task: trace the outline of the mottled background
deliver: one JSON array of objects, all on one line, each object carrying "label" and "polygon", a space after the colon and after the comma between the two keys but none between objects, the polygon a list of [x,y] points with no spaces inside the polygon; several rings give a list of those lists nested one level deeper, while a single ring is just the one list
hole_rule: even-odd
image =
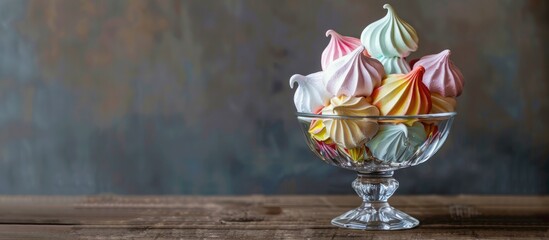
[{"label": "mottled background", "polygon": [[[383,1],[216,1],[212,0],[180,1],[93,1],[1,0],[0,5],[0,194],[90,194],[107,192],[125,194],[295,194],[353,193],[350,185],[355,173],[329,166],[317,159],[307,148],[299,131],[288,81],[293,73],[306,74],[320,70],[320,54],[329,41],[324,35],[326,30],[332,28],[346,35],[358,36],[366,25],[384,16]],[[420,49],[410,57],[416,58],[448,48],[453,51],[453,60],[461,68],[466,79],[466,88],[459,100],[459,114],[447,143],[427,164],[396,172],[401,185],[398,193],[469,194],[477,193],[534,194],[549,194],[549,146],[548,1],[428,1],[390,1],[402,17],[415,27],[420,36]]]}]

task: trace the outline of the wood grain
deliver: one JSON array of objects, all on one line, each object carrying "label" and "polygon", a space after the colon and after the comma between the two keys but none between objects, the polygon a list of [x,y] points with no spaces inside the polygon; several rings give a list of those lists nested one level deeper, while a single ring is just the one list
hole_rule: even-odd
[{"label": "wood grain", "polygon": [[412,239],[491,238],[502,239],[515,237],[536,239],[549,237],[549,197],[543,196],[396,196],[391,199],[391,204],[419,219],[422,223],[419,227],[411,230],[387,232],[375,231],[364,231],[341,229],[330,225],[330,219],[358,205],[360,200],[355,196],[249,196],[227,197],[173,196],[124,196],[103,195],[99,196],[0,196],[0,239],[209,239],[331,239],[335,238],[358,239],[395,239],[408,238]]}]

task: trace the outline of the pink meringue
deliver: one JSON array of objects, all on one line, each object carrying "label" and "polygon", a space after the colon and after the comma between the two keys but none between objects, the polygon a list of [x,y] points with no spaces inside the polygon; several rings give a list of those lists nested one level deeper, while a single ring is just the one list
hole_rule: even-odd
[{"label": "pink meringue", "polygon": [[423,78],[423,82],[432,93],[437,93],[445,97],[456,97],[461,94],[464,86],[463,76],[461,72],[450,59],[450,50],[444,50],[438,54],[428,55],[423,57],[413,65],[416,66],[422,66],[426,69]]},{"label": "pink meringue", "polygon": [[322,70],[326,70],[330,63],[339,58],[346,55],[362,45],[360,40],[357,38],[339,35],[336,31],[330,29],[326,33],[326,37],[331,36],[331,40],[323,52],[322,51],[321,62]]},{"label": "pink meringue", "polygon": [[324,76],[323,80],[327,91],[331,94],[337,97],[345,95],[346,96],[362,96],[367,97],[371,95],[374,89],[379,86],[385,74],[383,66],[378,60],[367,57],[362,52],[366,49],[362,46],[357,48],[352,52],[332,62],[324,72]]},{"label": "pink meringue", "polygon": [[337,149],[337,145],[330,140],[329,139],[325,141],[321,141],[313,140],[315,144],[316,149],[320,152],[322,156],[332,159],[336,158],[338,156]]}]

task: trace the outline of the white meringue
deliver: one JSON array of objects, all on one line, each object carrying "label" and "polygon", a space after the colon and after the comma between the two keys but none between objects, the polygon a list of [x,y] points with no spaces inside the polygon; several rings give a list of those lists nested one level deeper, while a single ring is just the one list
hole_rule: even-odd
[{"label": "white meringue", "polygon": [[331,94],[327,92],[324,85],[322,81],[323,76],[323,72],[317,72],[305,76],[298,74],[293,75],[290,79],[289,83],[292,89],[296,82],[298,83],[297,89],[294,95],[294,103],[298,112],[311,113],[315,112],[326,104],[328,104],[329,100],[332,96]]}]

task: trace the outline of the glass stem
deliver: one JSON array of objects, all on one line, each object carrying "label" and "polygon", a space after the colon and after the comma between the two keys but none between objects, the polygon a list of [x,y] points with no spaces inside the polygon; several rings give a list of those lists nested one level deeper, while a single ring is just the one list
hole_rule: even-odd
[{"label": "glass stem", "polygon": [[393,178],[393,171],[387,171],[383,172],[374,172],[366,173],[358,172],[358,177],[353,181],[352,186],[356,192],[363,200],[362,207],[372,207],[376,209],[383,207],[387,207],[390,205],[386,202],[393,194],[395,192],[399,185],[398,181]]},{"label": "glass stem", "polygon": [[353,181],[352,185],[359,196],[364,200],[360,207],[351,210],[333,219],[331,224],[341,227],[354,229],[377,230],[393,230],[413,228],[419,224],[418,220],[401,211],[390,206],[387,201],[391,197],[400,184],[392,176],[394,171],[386,171],[384,172],[368,172],[370,173],[359,172],[357,178]]}]

